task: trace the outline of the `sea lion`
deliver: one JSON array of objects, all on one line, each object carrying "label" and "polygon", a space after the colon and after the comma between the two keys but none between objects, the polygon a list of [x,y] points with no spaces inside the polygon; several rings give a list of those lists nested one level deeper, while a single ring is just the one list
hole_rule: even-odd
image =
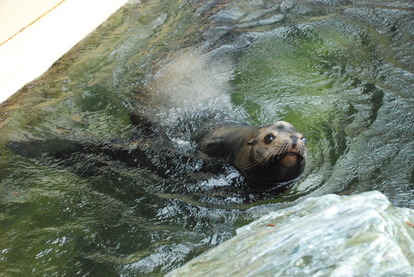
[{"label": "sea lion", "polygon": [[258,127],[245,125],[235,124],[205,127],[193,135],[193,139],[198,143],[199,150],[211,157],[221,158],[225,159],[236,167],[247,179],[256,183],[270,184],[286,182],[290,181],[298,177],[303,171],[305,166],[306,146],[306,138],[293,127],[290,123],[283,121],[279,121],[270,126],[264,127]]}]

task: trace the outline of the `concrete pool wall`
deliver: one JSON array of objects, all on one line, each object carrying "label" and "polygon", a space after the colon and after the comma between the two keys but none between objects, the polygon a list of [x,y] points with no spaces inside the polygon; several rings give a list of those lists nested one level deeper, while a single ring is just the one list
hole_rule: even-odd
[{"label": "concrete pool wall", "polygon": [[27,83],[40,76],[58,59],[108,18],[114,12],[125,4],[128,0],[51,0],[47,1],[41,0],[0,0],[0,104],[4,101]]}]

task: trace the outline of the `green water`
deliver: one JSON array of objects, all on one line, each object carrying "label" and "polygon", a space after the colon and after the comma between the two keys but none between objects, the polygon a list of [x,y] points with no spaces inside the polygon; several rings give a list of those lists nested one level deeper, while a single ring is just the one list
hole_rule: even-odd
[{"label": "green water", "polygon": [[[372,190],[382,191],[395,206],[414,207],[414,144],[412,139],[414,132],[413,102],[414,80],[413,48],[414,6],[407,1],[393,2],[373,1],[351,4],[344,1],[304,2],[256,1],[163,1],[159,0],[127,5],[56,63],[39,79],[27,85],[0,108],[0,276],[158,276],[166,273],[208,249],[234,236],[235,229],[250,222],[269,211],[295,204],[306,197],[334,193],[347,195]],[[257,190],[248,186],[235,169],[228,165],[214,166],[194,157],[195,145],[190,141],[191,133],[206,120],[228,118],[257,125],[266,125],[278,120],[287,120],[305,134],[309,143],[307,167],[303,175],[285,190]],[[160,138],[149,136],[130,122],[131,111],[140,113],[163,128],[172,146],[159,146]],[[132,142],[141,146],[146,157],[129,155],[126,149]]]}]

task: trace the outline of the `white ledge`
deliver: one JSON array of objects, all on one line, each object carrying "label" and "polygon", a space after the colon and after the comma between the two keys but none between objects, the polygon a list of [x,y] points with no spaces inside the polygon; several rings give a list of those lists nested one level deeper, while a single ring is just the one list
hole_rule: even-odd
[{"label": "white ledge", "polygon": [[128,0],[51,0],[47,1],[37,0],[1,0],[0,17],[0,104],[27,83],[35,79],[48,70],[51,65],[81,40],[105,21],[108,17],[125,4]]}]

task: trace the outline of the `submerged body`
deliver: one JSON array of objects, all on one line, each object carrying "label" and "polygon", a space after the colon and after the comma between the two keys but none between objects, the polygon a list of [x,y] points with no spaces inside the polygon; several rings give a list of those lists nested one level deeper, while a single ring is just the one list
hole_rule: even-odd
[{"label": "submerged body", "polygon": [[259,127],[235,124],[204,128],[195,134],[193,138],[198,144],[199,150],[211,157],[222,158],[233,164],[248,180],[258,183],[268,184],[286,182],[290,181],[296,178],[303,172],[305,165],[305,152],[306,138],[287,122],[279,121],[272,125],[267,127]]}]

